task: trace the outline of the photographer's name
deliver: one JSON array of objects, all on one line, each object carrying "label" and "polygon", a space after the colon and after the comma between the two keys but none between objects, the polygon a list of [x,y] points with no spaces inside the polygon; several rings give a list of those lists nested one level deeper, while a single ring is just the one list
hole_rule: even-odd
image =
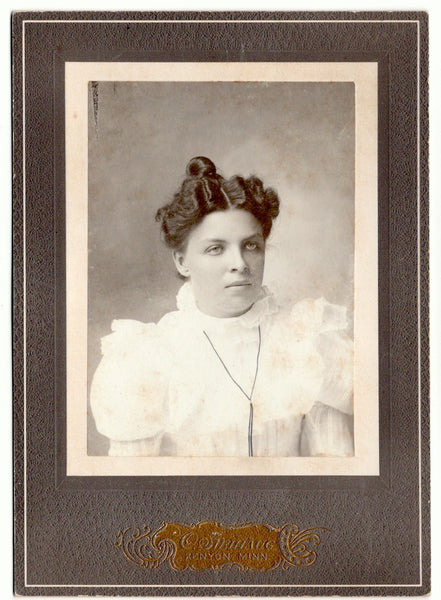
[{"label": "photographer's name", "polygon": [[166,522],[153,534],[147,524],[142,528],[130,527],[119,532],[115,546],[122,549],[127,559],[140,566],[157,568],[168,560],[171,568],[177,571],[211,569],[216,570],[226,567],[235,567],[241,570],[254,570],[263,571],[280,567],[309,567],[316,563],[317,555],[315,548],[321,543],[319,532],[328,530],[322,527],[309,528],[301,530],[295,523],[288,523],[279,528],[275,528],[269,525],[247,523],[240,525],[224,525],[218,522],[206,521],[193,524]]},{"label": "photographer's name", "polygon": [[216,569],[229,564],[234,564],[245,569],[251,568],[261,570],[265,570],[273,567],[281,560],[277,540],[279,532],[264,525],[245,525],[227,528],[216,523],[204,522],[192,527],[176,524],[168,524],[156,534],[155,541],[166,539],[172,540],[176,548],[174,562],[177,569],[188,568],[196,570],[205,569]]}]

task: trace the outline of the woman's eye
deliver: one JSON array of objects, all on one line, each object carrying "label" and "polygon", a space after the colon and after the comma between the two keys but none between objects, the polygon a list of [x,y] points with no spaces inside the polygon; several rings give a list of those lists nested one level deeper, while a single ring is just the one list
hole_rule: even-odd
[{"label": "woman's eye", "polygon": [[258,245],[256,242],[252,242],[250,241],[245,244],[245,248],[252,251],[258,249]]},{"label": "woman's eye", "polygon": [[212,246],[208,248],[205,252],[208,254],[213,255],[217,255],[221,253],[223,249],[222,246],[218,245],[214,246]]}]

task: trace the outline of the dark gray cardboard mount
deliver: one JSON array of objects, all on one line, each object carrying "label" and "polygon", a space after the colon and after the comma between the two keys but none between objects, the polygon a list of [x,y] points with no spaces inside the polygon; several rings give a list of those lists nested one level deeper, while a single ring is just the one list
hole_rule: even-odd
[{"label": "dark gray cardboard mount", "polygon": [[[423,595],[430,592],[429,480],[428,205],[428,15],[420,12],[306,13],[242,13],[18,12],[12,16],[14,168],[13,201],[13,244],[14,460],[15,510],[14,550],[15,592],[20,595],[379,595]],[[66,477],[65,360],[64,62],[80,61],[376,61],[379,68],[378,184],[380,473],[378,477]],[[331,529],[314,568],[255,572],[227,568],[217,571],[175,572],[166,564],[153,571],[129,563],[114,545],[116,534],[123,526],[149,524],[154,531],[163,521],[192,523],[209,520],[231,523],[257,522],[278,526],[297,519],[307,526],[322,525]]]}]

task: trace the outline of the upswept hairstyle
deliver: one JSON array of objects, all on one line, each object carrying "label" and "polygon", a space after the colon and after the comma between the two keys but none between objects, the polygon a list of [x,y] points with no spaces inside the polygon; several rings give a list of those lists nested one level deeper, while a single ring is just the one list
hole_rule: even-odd
[{"label": "upswept hairstyle", "polygon": [[160,222],[163,239],[168,247],[175,250],[182,249],[192,228],[200,222],[206,215],[216,211],[234,208],[246,210],[252,214],[262,225],[262,232],[265,239],[269,236],[273,221],[279,213],[279,199],[276,191],[270,188],[264,188],[261,180],[253,176],[246,179],[237,175],[232,177],[228,180],[217,174],[215,165],[211,160],[205,157],[195,157],[190,160],[186,169],[186,176],[179,191],[175,194],[172,201],[158,210],[156,214],[156,220]]}]

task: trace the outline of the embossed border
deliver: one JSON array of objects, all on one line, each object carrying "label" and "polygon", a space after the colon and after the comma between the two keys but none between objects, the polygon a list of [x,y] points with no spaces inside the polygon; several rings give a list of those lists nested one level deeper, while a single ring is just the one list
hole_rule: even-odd
[{"label": "embossed border", "polygon": [[[406,65],[414,62],[405,48],[400,59],[386,54],[394,85],[403,86],[403,79],[412,85],[398,102],[389,86],[392,120],[387,138],[403,153],[402,167],[407,166],[416,178],[409,182],[406,171],[396,174],[399,160],[395,154],[384,164],[380,179],[389,183],[392,198],[403,198],[407,193],[418,202],[418,210],[396,216],[397,205],[391,204],[392,235],[400,238],[398,246],[381,266],[380,277],[402,290],[393,298],[391,320],[379,334],[386,340],[393,334],[396,342],[387,358],[394,367],[412,366],[412,373],[400,383],[396,378],[397,389],[392,393],[399,406],[392,406],[391,422],[386,421],[386,430],[399,422],[400,393],[406,398],[417,389],[418,421],[418,439],[411,438],[400,460],[396,449],[402,439],[391,437],[391,453],[384,462],[388,477],[373,482],[346,480],[313,482],[303,478],[295,483],[298,489],[310,490],[318,497],[325,488],[328,499],[321,507],[331,517],[334,513],[327,503],[338,489],[351,490],[360,486],[363,493],[374,496],[376,492],[393,494],[401,484],[403,476],[418,482],[418,536],[413,538],[419,557],[419,583],[399,583],[329,584],[270,585],[243,585],[254,594],[269,593],[300,593],[367,593],[372,589],[383,594],[423,594],[429,590],[428,559],[428,344],[427,226],[427,16],[421,13],[362,13],[324,13],[196,14],[174,13],[171,20],[187,19],[194,23],[215,18],[230,22],[241,18],[288,21],[291,15],[296,23],[321,20],[326,32],[326,23],[360,23],[360,30],[372,20],[381,23],[401,23],[403,27],[414,24],[418,32],[417,75],[406,71]],[[45,457],[38,454],[39,446],[29,433],[22,403],[27,393],[35,393],[35,383],[42,383],[35,371],[48,365],[51,374],[53,354],[49,351],[45,359],[36,364],[31,353],[24,351],[25,331],[32,343],[28,347],[38,354],[39,341],[46,348],[45,327],[51,330],[53,322],[49,316],[52,303],[50,270],[53,262],[35,261],[38,255],[48,258],[42,247],[48,240],[44,222],[52,217],[43,203],[41,210],[23,215],[23,198],[39,184],[23,160],[29,147],[22,118],[22,100],[33,94],[24,85],[21,75],[27,67],[19,34],[14,40],[14,158],[16,178],[14,185],[14,361],[14,386],[16,513],[16,590],[23,594],[42,593],[77,594],[92,588],[112,594],[109,584],[95,585],[44,583],[32,579],[26,568],[36,566],[24,562],[25,546],[24,533],[28,524],[27,512],[33,497],[23,495],[23,489],[44,473]],[[217,593],[240,588],[230,583],[225,587],[213,585],[188,586],[167,584],[167,588],[152,584],[149,593],[190,590],[194,593]],[[67,496],[85,489],[85,482],[79,480],[67,482],[60,477],[55,491],[61,503]],[[15,32],[19,31],[26,18],[34,23],[48,18],[60,22],[60,13],[21,13],[14,16]],[[29,428],[33,419],[42,426],[40,434],[53,440],[53,431],[36,406],[27,405]],[[170,14],[140,14],[120,13],[122,21],[134,18],[168,19]],[[139,593],[140,588],[146,592],[147,585],[116,584],[120,593]],[[65,13],[66,26],[87,20],[88,13]],[[417,471],[408,451],[416,445],[420,459]],[[31,219],[40,218],[41,229],[22,230]],[[23,459],[23,448],[27,440],[32,469],[28,468]],[[50,381],[42,384],[42,399],[54,390]],[[23,285],[24,264],[28,273],[27,292],[33,291],[34,299],[27,295]],[[406,131],[417,137],[417,145],[406,146]],[[412,234],[404,241],[394,228],[398,225]],[[192,482],[176,482],[170,489],[190,489]],[[231,481],[230,486],[251,489],[250,482]],[[92,20],[106,18],[115,21],[116,14],[94,14]],[[293,482],[273,482],[279,488],[292,489]],[[227,482],[221,481],[211,486],[221,494]],[[54,465],[54,448],[49,444],[48,457]],[[35,306],[42,298],[48,301],[48,306]],[[62,321],[57,321],[58,334],[63,334]],[[407,278],[402,266],[411,267]],[[397,361],[397,352],[400,348],[404,353]],[[40,90],[47,102],[47,90]],[[208,482],[199,480],[198,485],[206,486]],[[63,274],[59,264],[58,281]],[[398,313],[404,317],[402,321],[397,320]],[[392,60],[402,60],[398,66]],[[263,488],[269,489],[270,481]],[[46,130],[39,135],[51,133]]]}]

